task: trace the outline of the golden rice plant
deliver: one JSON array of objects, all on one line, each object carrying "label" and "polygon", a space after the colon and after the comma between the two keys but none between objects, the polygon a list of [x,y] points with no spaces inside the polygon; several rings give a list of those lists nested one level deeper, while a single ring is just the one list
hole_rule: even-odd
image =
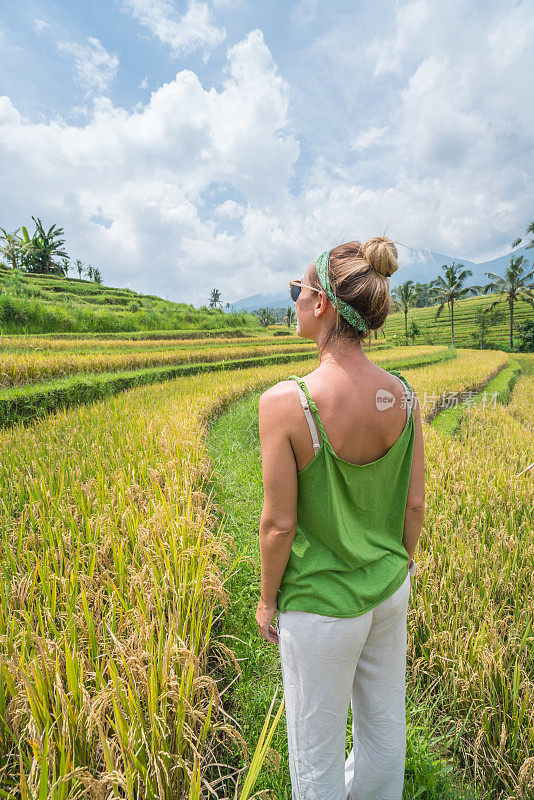
[{"label": "golden rice plant", "polygon": [[[273,343],[260,346],[242,345],[240,340],[234,340],[223,346],[215,345],[212,340],[209,347],[170,348],[155,350],[138,345],[136,350],[131,352],[101,352],[92,350],[72,352],[54,351],[45,354],[38,351],[30,353],[18,353],[6,352],[0,353],[0,387],[11,387],[51,380],[71,374],[108,372],[162,365],[217,361],[226,359],[231,360],[273,354]],[[435,352],[436,348],[429,346],[421,346],[412,348],[398,348],[377,352],[373,357],[379,363],[385,364],[393,360],[419,356]],[[281,345],[279,349],[284,353],[306,353],[315,351],[315,344],[304,341],[293,341]],[[275,339],[275,345],[279,344]]]},{"label": "golden rice plant", "polygon": [[170,338],[152,339],[129,339],[117,337],[108,339],[92,338],[83,338],[83,333],[72,339],[66,339],[34,335],[30,336],[24,335],[4,335],[0,334],[0,351],[27,352],[34,352],[41,351],[46,353],[57,350],[63,351],[84,352],[91,350],[118,350],[126,352],[133,350],[148,349],[161,349],[166,347],[182,349],[206,346],[229,346],[249,344],[258,345],[266,344],[283,345],[289,342],[295,341],[295,336],[281,337],[270,335],[255,335],[239,337],[220,337],[186,338],[174,339]]},{"label": "golden rice plant", "polygon": [[246,747],[237,727],[222,707],[216,674],[240,669],[230,649],[211,635],[212,625],[227,603],[219,565],[231,557],[220,536],[215,536],[215,516],[203,484],[209,472],[202,421],[216,404],[227,402],[258,381],[271,381],[281,368],[189,376],[156,386],[138,388],[103,402],[57,414],[38,425],[0,432],[3,459],[0,465],[0,564],[4,578],[0,584],[0,759],[7,796],[35,796],[56,786],[57,797],[91,797],[166,798],[199,797],[210,782],[217,789],[220,756],[230,741]]},{"label": "golden rice plant", "polygon": [[[103,353],[99,352],[77,353],[55,352],[51,354],[24,354],[4,353],[0,355],[0,387],[9,387],[46,381],[72,374],[108,372],[174,364],[205,362],[256,357],[273,354],[272,346],[246,347],[228,346],[185,350],[176,348],[169,350],[156,350],[144,349],[129,353]],[[284,353],[310,352],[312,348],[309,343],[296,342],[282,348]]]},{"label": "golden rice plant", "polygon": [[[7,335],[0,333],[0,351],[13,352],[36,352],[41,351],[47,353],[54,351],[86,352],[90,350],[111,350],[128,352],[132,350],[174,348],[181,349],[218,346],[253,345],[268,345],[285,346],[300,340],[293,334],[286,336],[276,336],[266,331],[265,334],[255,334],[238,337],[232,336],[223,337],[183,338],[175,339],[163,336],[159,339],[130,339],[110,334],[108,339],[85,337],[81,334],[73,338],[56,338],[52,336],[26,335]],[[385,339],[373,339],[365,343],[366,349],[384,345]]]},{"label": "golden rice plant", "polygon": [[507,410],[526,427],[534,431],[534,374],[520,376],[516,384]]},{"label": "golden rice plant", "polygon": [[[534,591],[533,578],[534,548],[534,495],[532,489],[532,471],[519,475],[534,459],[534,431],[515,417],[517,403],[523,403],[523,414],[534,418],[532,395],[520,380],[510,408],[490,403],[472,407],[464,417],[458,439],[451,439],[424,423],[426,458],[426,519],[416,555],[420,570],[414,579],[409,610],[409,676],[418,699],[435,703],[433,719],[428,723],[444,728],[449,742],[455,741],[463,766],[489,798],[534,798]],[[432,380],[426,373],[404,372],[417,391]]]},{"label": "golden rice plant", "polygon": [[[405,369],[401,370],[416,392],[424,419],[429,423],[447,403],[454,404],[454,398],[460,399],[467,392],[475,393],[500,371],[509,361],[509,355],[502,351],[483,351],[467,348],[458,350],[458,354],[455,359],[415,370]],[[372,359],[378,363],[377,358]]]},{"label": "golden rice plant", "polygon": [[[292,373],[307,374],[315,365],[307,361],[183,377],[163,384],[139,387],[101,402],[60,412],[35,426],[0,431],[0,568],[0,761],[2,765],[0,797],[71,797],[194,798],[217,796],[226,780],[223,755],[230,742],[247,747],[221,700],[222,687],[240,667],[232,653],[216,636],[217,621],[228,603],[222,576],[240,562],[219,523],[204,481],[210,473],[204,423],[208,416],[245,392],[268,386]],[[470,521],[478,494],[453,512],[456,536],[438,549],[427,522],[421,546],[425,571],[417,576],[415,585],[425,599],[412,610],[411,629],[419,650],[413,655],[414,679],[425,689],[444,667],[438,658],[431,659],[433,613],[444,629],[447,609],[453,631],[459,610],[457,573],[448,576],[451,602],[444,610],[439,573],[432,573],[433,558],[446,562],[449,549],[459,558],[468,558],[458,532],[474,537]],[[499,703],[504,720],[511,713],[493,671],[481,688],[468,690],[465,681],[481,674],[479,653],[473,643],[461,662],[462,698],[475,703],[467,719],[491,726],[495,720],[482,714],[487,703]],[[452,488],[439,472],[451,468],[450,448],[425,425],[435,500],[432,514],[443,513],[439,494]],[[423,375],[429,386],[465,387],[466,376],[452,361],[415,370],[402,370],[417,390]],[[485,588],[484,551],[479,550],[474,599],[462,598],[462,614],[488,613],[484,604],[494,587]],[[510,498],[506,513],[483,516],[479,509],[480,540],[496,519],[514,528],[529,522],[522,494],[515,513]],[[526,744],[519,733],[502,747],[512,773]],[[249,793],[267,747],[261,741],[242,791]],[[517,644],[503,639],[499,663],[510,682],[510,658]],[[523,560],[503,547],[513,579],[522,574]],[[466,761],[471,763],[477,736],[473,726],[464,742]],[[467,493],[478,490],[476,466],[466,467]],[[489,770],[484,741],[478,744],[478,769]],[[442,647],[448,659],[457,654],[456,644],[444,635]],[[519,699],[525,691],[524,673],[529,657],[519,665]],[[481,352],[472,352],[461,369],[475,368]],[[518,598],[525,586],[514,580]],[[485,367],[488,376],[496,364],[490,360]],[[467,445],[457,443],[460,460]],[[463,705],[457,719],[466,717]]]}]

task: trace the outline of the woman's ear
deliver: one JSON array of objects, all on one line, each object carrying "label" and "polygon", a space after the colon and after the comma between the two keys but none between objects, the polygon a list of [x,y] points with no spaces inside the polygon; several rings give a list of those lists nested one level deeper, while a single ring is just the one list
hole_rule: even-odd
[{"label": "woman's ear", "polygon": [[315,308],[315,313],[316,317],[320,312],[321,313],[326,309],[328,301],[326,294],[323,289],[317,294],[317,300]]}]

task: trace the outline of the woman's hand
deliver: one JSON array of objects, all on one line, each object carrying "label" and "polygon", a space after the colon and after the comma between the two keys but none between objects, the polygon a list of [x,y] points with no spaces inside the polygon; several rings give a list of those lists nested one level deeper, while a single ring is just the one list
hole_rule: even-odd
[{"label": "woman's hand", "polygon": [[262,638],[271,643],[278,644],[278,634],[275,627],[271,623],[277,611],[277,604],[267,605],[260,598],[255,617],[259,629],[259,633]]}]

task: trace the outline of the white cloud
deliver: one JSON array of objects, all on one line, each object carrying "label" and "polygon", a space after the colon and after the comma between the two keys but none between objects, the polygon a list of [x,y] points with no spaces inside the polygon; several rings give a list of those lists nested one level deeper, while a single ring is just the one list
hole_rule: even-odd
[{"label": "white cloud", "polygon": [[420,63],[401,95],[403,102],[399,109],[397,145],[405,163],[410,163],[415,173],[441,171],[469,166],[471,175],[477,174],[478,169],[487,169],[494,157],[498,159],[496,133],[490,130],[487,116],[480,107],[472,104],[470,81],[464,80],[467,66],[465,59],[460,69],[446,57],[431,56]]},{"label": "white cloud", "polygon": [[0,125],[19,125],[23,122],[20,114],[14,106],[10,98],[4,95],[5,96],[0,96]]},{"label": "white cloud", "polygon": [[242,7],[246,4],[246,0],[212,0],[212,4],[215,8],[225,10],[230,10],[234,11]]},{"label": "white cloud", "polygon": [[[335,148],[323,150],[324,159],[309,177],[317,186],[331,186],[328,198],[317,196],[317,203],[326,203],[328,218],[333,207],[340,222],[353,219],[368,232],[379,230],[387,224],[397,239],[412,245],[479,260],[507,251],[521,220],[528,219],[534,204],[532,165],[534,161],[534,109],[527,103],[534,64],[534,24],[528,3],[497,3],[473,4],[465,0],[453,0],[445,6],[418,0],[398,5],[392,31],[374,38],[363,59],[359,52],[354,59],[353,95],[360,104],[340,129],[338,117],[322,134],[325,140],[334,140]],[[341,62],[350,51],[344,33],[351,27],[347,19],[324,35],[344,43]],[[354,118],[364,131],[355,138],[350,125]],[[345,153],[335,137],[339,129],[345,132]],[[356,148],[358,159],[353,161],[345,155]],[[371,143],[376,131],[384,132]],[[337,201],[342,197],[346,210]],[[361,195],[367,201],[360,206]]]},{"label": "white cloud", "polygon": [[[230,287],[259,263],[257,242],[241,229],[238,217],[243,216],[246,230],[261,232],[272,225],[280,230],[279,239],[284,240],[283,227],[266,208],[280,204],[287,193],[286,182],[299,155],[299,146],[287,128],[288,87],[281,78],[260,32],[256,30],[228,51],[228,67],[222,89],[204,88],[195,73],[184,69],[154,92],[138,112],[115,107],[107,97],[95,97],[91,117],[84,126],[69,125],[60,119],[44,124],[23,123],[9,98],[0,100],[0,169],[5,192],[9,192],[12,219],[23,225],[32,214],[41,216],[45,224],[60,223],[66,231],[69,253],[99,266],[106,282],[123,286],[127,280],[149,293],[164,293],[199,303],[205,302],[215,279],[232,297],[238,293],[238,282],[230,294]],[[236,206],[223,209],[238,219],[237,233],[218,232],[217,216],[204,206],[203,195],[212,185],[229,186]],[[269,260],[275,268],[280,253],[272,249]],[[20,180],[21,173],[32,175],[31,184]],[[109,228],[90,220],[106,218]],[[284,251],[293,251],[295,245],[285,241]],[[262,252],[270,249],[267,241],[261,243]]]},{"label": "white cloud", "polygon": [[145,76],[141,82],[139,83],[138,88],[142,89],[146,89],[148,86],[148,76]]},{"label": "white cloud", "polygon": [[318,0],[300,0],[300,1],[292,13],[291,20],[293,24],[299,27],[303,27],[314,21],[318,4]]},{"label": "white cloud", "polygon": [[495,19],[489,27],[487,38],[494,60],[502,67],[506,67],[513,63],[519,63],[523,57],[524,51],[532,42],[534,31],[534,17],[532,5],[528,3],[521,3],[508,8]]},{"label": "white cloud", "polygon": [[78,80],[82,87],[86,89],[88,94],[95,90],[102,93],[107,90],[114,79],[120,61],[115,54],[109,53],[96,37],[88,37],[86,46],[74,42],[62,41],[57,44],[58,50],[73,56]]},{"label": "white cloud", "polygon": [[234,219],[242,218],[246,212],[246,207],[232,200],[228,199],[214,209],[214,213],[218,216]]},{"label": "white cloud", "polygon": [[90,105],[86,103],[82,104],[76,105],[70,107],[68,113],[68,120],[77,120],[86,119],[90,116],[92,109]]},{"label": "white cloud", "polygon": [[187,11],[181,16],[177,13],[172,3],[167,0],[123,0],[123,8],[128,11],[144,26],[163,43],[170,45],[172,55],[177,58],[202,47],[207,50],[220,44],[226,37],[226,29],[217,27],[213,22],[212,15],[207,3],[196,0],[188,0]]},{"label": "white cloud", "polygon": [[[282,78],[259,29],[227,50],[226,66],[209,87],[192,70],[183,70],[133,109],[118,108],[105,96],[94,100],[82,125],[67,124],[61,119],[35,125],[24,120],[10,98],[0,98],[0,172],[10,205],[1,224],[18,228],[33,215],[66,228],[69,253],[102,268],[105,282],[203,304],[216,284],[225,300],[248,295],[252,279],[266,292],[279,291],[282,280],[303,272],[307,264],[323,250],[342,241],[384,233],[411,246],[475,260],[501,255],[530,222],[534,199],[534,110],[527,101],[534,64],[533,32],[525,12],[526,4],[514,3],[505,9],[495,0],[475,11],[469,0],[451,0],[451,5],[428,4],[420,0],[398,7],[391,31],[375,40],[368,53],[369,30],[361,30],[355,47],[356,16],[326,26],[318,47],[296,55],[292,85]],[[405,247],[399,247],[401,265],[408,259]],[[401,268],[392,283],[407,279]],[[299,94],[301,114],[296,113],[295,96]]]},{"label": "white cloud", "polygon": [[[400,70],[404,58],[422,49],[426,52],[433,52],[433,44],[438,36],[442,34],[446,17],[444,13],[440,14],[437,7],[431,8],[427,0],[411,0],[413,1],[397,7],[395,36],[389,38],[381,36],[375,37],[368,46],[367,52],[376,59],[374,73],[375,77]],[[454,14],[453,8],[454,0],[450,0],[447,10],[447,14]],[[441,28],[435,29],[435,15],[440,15]]]},{"label": "white cloud", "polygon": [[384,136],[388,129],[386,126],[380,128],[372,127],[358,135],[355,139],[351,147],[352,150],[363,151],[373,145],[377,145],[384,140]]},{"label": "white cloud", "polygon": [[50,24],[47,22],[43,20],[38,19],[34,19],[33,22],[34,29],[39,33],[49,28],[50,28]]}]

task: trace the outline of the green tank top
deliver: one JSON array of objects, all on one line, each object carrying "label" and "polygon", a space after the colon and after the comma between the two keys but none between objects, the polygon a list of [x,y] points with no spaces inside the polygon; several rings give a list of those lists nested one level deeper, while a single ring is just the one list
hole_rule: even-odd
[{"label": "green tank top", "polygon": [[[408,573],[409,556],[403,544],[404,521],[414,442],[413,395],[405,378],[396,370],[388,370],[406,384],[407,413],[408,418],[403,431],[383,457],[363,465],[357,465],[339,458],[329,442],[315,405],[302,378],[291,374],[303,391],[300,395],[314,441],[315,457],[298,475],[297,519],[296,532],[288,562],[279,588],[277,605],[280,612],[291,609],[338,617],[348,617],[361,615],[385,600],[402,585]],[[320,446],[307,404],[314,414],[321,436]]]}]

